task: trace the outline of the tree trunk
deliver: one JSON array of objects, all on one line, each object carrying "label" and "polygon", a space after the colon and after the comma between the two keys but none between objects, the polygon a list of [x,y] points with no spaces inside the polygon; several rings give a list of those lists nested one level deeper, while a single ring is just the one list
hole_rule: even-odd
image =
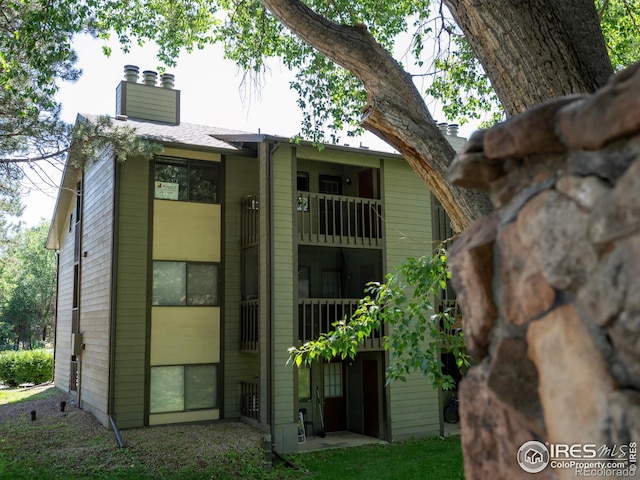
[{"label": "tree trunk", "polygon": [[486,71],[507,113],[511,115],[519,113],[550,98],[577,93],[592,93],[605,84],[613,72],[599,24],[598,16],[593,0],[506,0],[499,2],[499,8],[493,0],[444,0],[456,21],[465,34]]},{"label": "tree trunk", "polygon": [[[554,5],[559,2],[538,0],[524,1],[508,0],[505,8],[487,0],[450,0],[449,4],[488,73],[507,111],[514,114],[549,98],[576,92],[589,92],[604,84],[611,71],[606,49],[595,49],[599,41],[604,46],[593,3],[589,4],[594,16],[585,6],[590,0],[568,0],[565,5]],[[339,25],[315,13],[299,0],[260,0],[277,19],[321,53],[359,78],[364,84],[368,97],[368,104],[362,115],[362,125],[397,149],[440,201],[450,217],[455,231],[463,230],[472,222],[492,209],[485,194],[451,187],[445,179],[446,171],[455,153],[437,127],[411,77],[373,37],[364,25]],[[592,40],[592,36],[597,38],[584,46],[579,41]],[[590,48],[595,48],[593,55],[584,55]],[[500,29],[496,29],[490,21],[497,21]],[[520,33],[511,37],[512,30]],[[529,60],[537,55],[538,61]],[[528,17],[522,13],[528,9]],[[486,68],[494,64],[500,67]]]}]

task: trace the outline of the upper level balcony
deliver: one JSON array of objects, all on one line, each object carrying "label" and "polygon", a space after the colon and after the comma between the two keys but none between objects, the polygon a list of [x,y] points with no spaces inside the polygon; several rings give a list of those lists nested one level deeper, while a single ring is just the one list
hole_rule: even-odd
[{"label": "upper level balcony", "polygon": [[349,247],[382,248],[383,244],[382,237],[382,202],[375,199],[299,191],[297,195],[296,214],[296,220],[298,240],[300,244],[315,245],[327,245]]},{"label": "upper level balcony", "polygon": [[241,201],[241,232],[240,239],[242,248],[246,248],[257,245],[259,240],[259,204],[258,195],[250,194],[244,196]]}]

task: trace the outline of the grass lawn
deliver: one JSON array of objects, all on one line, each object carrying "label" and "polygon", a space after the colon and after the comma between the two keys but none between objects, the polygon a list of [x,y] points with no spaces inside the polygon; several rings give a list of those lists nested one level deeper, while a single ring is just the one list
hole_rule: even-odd
[{"label": "grass lawn", "polygon": [[[228,436],[248,427],[234,422],[186,427],[177,426],[122,430],[127,448],[119,449],[113,435],[85,412],[75,407],[68,408],[64,415],[50,406],[62,395],[52,387],[27,389],[0,389],[0,478],[32,480],[65,479],[119,479],[286,480],[308,479],[347,480],[381,480],[390,479],[413,480],[427,479],[442,480],[463,480],[462,456],[459,438],[412,440],[392,445],[374,445],[285,456],[299,469],[290,468],[275,459],[271,474],[267,475],[262,466],[263,456],[261,448],[242,445],[242,440],[229,441]],[[31,422],[28,411],[38,409],[37,421]],[[15,414],[2,416],[2,409]],[[159,437],[158,441],[148,436]]]},{"label": "grass lawn", "polygon": [[330,450],[286,456],[295,464],[301,466],[309,472],[310,477],[320,479],[361,480],[391,480],[395,479],[410,480],[464,480],[461,446],[459,437],[450,437],[445,439],[435,438],[411,440],[391,445],[372,445],[343,449]]},{"label": "grass lawn", "polygon": [[39,399],[52,397],[56,393],[54,389],[48,388],[41,389],[37,388],[4,388],[0,390],[0,406],[2,405],[20,403],[28,401],[33,401]]}]

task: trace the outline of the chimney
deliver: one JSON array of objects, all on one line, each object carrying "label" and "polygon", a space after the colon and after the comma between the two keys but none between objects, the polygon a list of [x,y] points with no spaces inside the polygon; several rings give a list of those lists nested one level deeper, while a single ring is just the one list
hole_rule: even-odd
[{"label": "chimney", "polygon": [[159,85],[157,72],[152,70],[143,70],[142,75],[142,82],[138,83],[139,69],[136,65],[125,65],[124,70],[125,74],[124,81],[121,81],[116,90],[116,117],[121,116],[136,120],[144,120],[176,125],[180,123],[180,91],[173,88],[175,83],[175,76],[168,73],[161,74]]},{"label": "chimney", "polygon": [[138,66],[132,65],[125,65],[124,69],[125,75],[125,81],[135,83],[137,83],[138,78],[139,70]]},{"label": "chimney", "polygon": [[161,75],[161,84],[162,88],[173,89],[175,84],[175,77],[173,74],[165,73]]},{"label": "chimney", "polygon": [[453,136],[458,136],[458,124],[453,123],[448,125],[448,135]]},{"label": "chimney", "polygon": [[145,85],[154,86],[156,85],[157,76],[157,72],[150,70],[146,70],[144,71],[143,72],[143,82]]},{"label": "chimney", "polygon": [[448,125],[446,122],[442,122],[437,124],[438,127],[443,134],[447,134],[447,129]]}]

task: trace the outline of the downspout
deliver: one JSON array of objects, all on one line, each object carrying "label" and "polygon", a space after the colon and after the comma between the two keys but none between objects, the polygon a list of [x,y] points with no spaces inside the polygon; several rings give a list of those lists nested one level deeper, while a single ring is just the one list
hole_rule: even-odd
[{"label": "downspout", "polygon": [[55,309],[53,331],[54,336],[53,343],[54,347],[53,352],[52,379],[55,387],[55,376],[56,354],[57,350],[56,346],[58,335],[57,327],[58,321],[59,290],[60,270],[60,255],[59,250],[55,250],[56,260],[56,281],[55,304]]},{"label": "downspout", "polygon": [[269,278],[268,285],[268,289],[269,307],[267,317],[267,330],[269,339],[267,355],[268,366],[267,371],[268,398],[269,406],[269,421],[273,449],[273,442],[275,438],[275,428],[273,420],[275,418],[274,409],[274,393],[275,389],[272,371],[273,367],[273,352],[275,347],[273,319],[274,317],[274,292],[273,285],[274,281],[273,260],[275,251],[274,246],[274,228],[273,221],[274,217],[273,184],[273,155],[281,145],[277,142],[274,144],[267,144],[267,179],[266,183],[268,203],[268,220],[267,224],[268,232],[268,250],[269,254],[267,264]]},{"label": "downspout", "polygon": [[107,413],[117,441],[120,448],[124,448],[124,444],[115,420],[115,364],[116,350],[115,339],[117,312],[116,308],[117,302],[117,274],[118,252],[119,217],[120,195],[120,163],[114,159],[114,194],[112,216],[112,236],[111,245],[112,249],[110,298],[109,352],[108,373],[108,404]]},{"label": "downspout", "polygon": [[118,443],[119,447],[121,450],[125,446],[116,423],[113,415],[109,415],[109,419]]}]

